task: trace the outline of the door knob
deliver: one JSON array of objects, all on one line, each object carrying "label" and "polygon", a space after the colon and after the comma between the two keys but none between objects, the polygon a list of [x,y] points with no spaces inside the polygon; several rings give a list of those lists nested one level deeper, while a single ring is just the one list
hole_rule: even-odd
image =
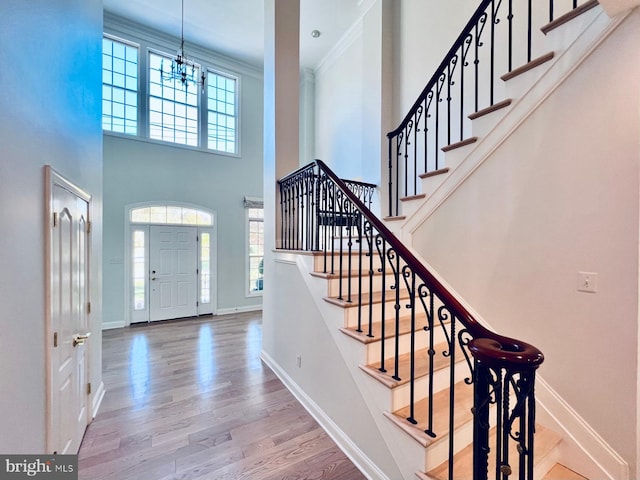
[{"label": "door knob", "polygon": [[88,332],[87,334],[83,335],[79,334],[75,334],[73,338],[73,346],[75,347],[79,345],[84,345],[86,341],[92,333]]}]

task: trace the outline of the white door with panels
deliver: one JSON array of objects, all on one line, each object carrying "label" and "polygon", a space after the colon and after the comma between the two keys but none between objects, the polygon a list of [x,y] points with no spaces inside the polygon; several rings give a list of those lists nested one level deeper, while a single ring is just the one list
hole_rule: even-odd
[{"label": "white door with panels", "polygon": [[198,272],[197,227],[173,226],[157,226],[151,225],[149,233],[149,258],[150,320],[155,321],[194,316],[198,315]]},{"label": "white door with panels", "polygon": [[89,291],[89,256],[90,248],[89,195],[75,187],[47,167],[50,224],[47,253],[49,267],[48,308],[48,332],[49,394],[47,451],[60,454],[76,454],[90,419],[88,369],[89,316],[90,312]]}]

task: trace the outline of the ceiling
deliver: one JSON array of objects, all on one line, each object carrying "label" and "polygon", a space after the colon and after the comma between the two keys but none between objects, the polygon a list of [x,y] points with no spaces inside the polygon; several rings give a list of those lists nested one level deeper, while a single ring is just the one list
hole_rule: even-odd
[{"label": "ceiling", "polygon": [[[263,67],[264,25],[264,0],[184,0],[184,33],[185,41],[196,44],[253,65]],[[303,67],[315,68],[337,42],[357,19],[363,6],[363,0],[300,0],[301,8],[300,45],[301,63]],[[181,0],[103,0],[104,10],[180,38],[181,20]],[[310,36],[313,30],[320,30],[321,34],[317,39]]]}]

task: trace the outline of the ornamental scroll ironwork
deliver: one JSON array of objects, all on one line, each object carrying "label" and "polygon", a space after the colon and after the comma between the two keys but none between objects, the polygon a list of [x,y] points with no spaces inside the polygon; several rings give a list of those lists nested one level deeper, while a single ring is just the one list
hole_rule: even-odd
[{"label": "ornamental scroll ironwork", "polygon": [[[338,284],[335,298],[353,307],[357,315],[356,331],[371,338],[380,337],[380,352],[374,366],[391,383],[407,385],[409,400],[407,422],[420,428],[432,438],[445,437],[449,451],[449,479],[454,480],[453,454],[457,451],[455,435],[458,399],[469,391],[474,396],[474,452],[478,478],[486,478],[489,452],[494,452],[503,476],[507,469],[520,472],[522,480],[532,478],[533,465],[529,460],[533,451],[533,437],[535,414],[533,395],[534,372],[543,361],[543,356],[536,348],[523,342],[500,336],[481,326],[472,316],[370,210],[375,186],[342,181],[320,161],[313,163],[280,181],[281,207],[285,228],[281,247],[314,251],[322,259],[323,271]],[[434,414],[436,396],[443,397],[448,405],[448,415]],[[512,465],[506,447],[514,441],[521,452],[516,465]],[[489,432],[496,428],[497,445],[489,446]],[[499,415],[490,421],[489,411],[497,410]],[[407,354],[402,344],[408,337]]]},{"label": "ornamental scroll ironwork", "polygon": [[[483,0],[478,7],[398,127],[387,134],[389,143],[388,174],[389,216],[400,216],[400,198],[420,194],[420,176],[445,167],[445,150],[452,144],[471,139],[471,121],[469,116],[495,105],[499,96],[504,95],[501,76],[532,61],[534,56],[542,54],[543,37],[539,29],[556,18],[559,2],[552,0],[545,2],[529,0]],[[579,3],[574,0],[569,11],[590,2],[586,0]]]}]

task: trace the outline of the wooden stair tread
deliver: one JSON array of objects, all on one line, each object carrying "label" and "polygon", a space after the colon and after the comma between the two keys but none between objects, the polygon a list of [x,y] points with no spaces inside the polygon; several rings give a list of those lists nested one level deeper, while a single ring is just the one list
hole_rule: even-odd
[{"label": "wooden stair tread", "polygon": [[591,0],[580,5],[576,8],[563,15],[562,15],[546,25],[541,28],[541,30],[545,35],[556,28],[566,23],[597,6],[599,4],[598,0]]},{"label": "wooden stair tread", "polygon": [[[535,436],[535,447],[534,454],[536,463],[547,455],[550,451],[554,449],[559,442],[561,438],[558,434],[549,429],[537,424]],[[473,446],[471,443],[454,456],[454,475],[457,480],[469,480],[473,479]],[[446,461],[428,473],[428,478],[435,480],[444,480],[448,479],[448,462]],[[517,457],[516,442],[510,442],[509,458],[513,472],[510,478],[518,478],[517,472],[518,466]],[[490,452],[489,457],[489,473],[495,472],[495,455]],[[490,445],[495,445],[495,427],[490,431]]]},{"label": "wooden stair tread", "polygon": [[570,469],[560,464],[556,463],[552,468],[543,478],[543,480],[588,480],[587,478],[582,476]]},{"label": "wooden stair tread", "polygon": [[422,193],[423,194],[419,194],[403,197],[401,197],[400,200],[402,202],[407,202],[409,201],[422,199],[426,198],[426,194]]},{"label": "wooden stair tread", "polygon": [[434,176],[441,175],[445,174],[449,172],[449,167],[444,167],[446,168],[442,168],[428,172],[420,174],[418,178],[425,179]]},{"label": "wooden stair tread", "polygon": [[[367,365],[361,365],[360,368],[374,378],[389,388],[392,389],[410,382],[410,372],[411,366],[410,357],[410,353],[399,355],[398,364],[398,376],[400,380],[393,378],[394,372],[394,360],[388,359],[385,363],[386,372],[379,371],[379,362]],[[415,356],[414,369],[415,379],[426,377],[429,373],[429,357],[426,348],[415,351]],[[449,349],[446,342],[434,346],[435,352],[433,368],[434,372],[447,368],[450,364],[450,357],[442,354]],[[456,362],[464,361],[464,356],[459,347],[456,350]]]},{"label": "wooden stair tread", "polygon": [[442,152],[446,152],[472,144],[478,141],[478,137],[471,137],[464,140],[447,145],[441,148]]},{"label": "wooden stair tread", "polygon": [[[358,270],[353,270],[350,272],[346,271],[338,272],[324,272],[316,271],[310,272],[311,277],[312,276],[329,280],[334,279],[339,279],[342,275],[342,279],[346,281],[350,279],[353,280],[358,278],[359,272]],[[382,274],[378,269],[374,268],[373,272],[373,276],[381,276]],[[362,275],[363,281],[369,277],[368,272]],[[391,272],[386,274],[391,275]]]},{"label": "wooden stair tread", "polygon": [[468,115],[469,120],[473,120],[479,118],[483,116],[507,107],[512,104],[512,99],[508,99],[498,102],[486,108],[477,111]]},{"label": "wooden stair tread", "polygon": [[[410,415],[410,407],[406,406],[387,416],[425,447],[449,437],[449,387],[434,394],[433,401],[433,421],[432,430],[438,437],[432,437],[424,432],[428,426],[427,422],[428,416],[428,398],[422,399],[415,403],[414,418],[418,423],[412,424],[406,420]],[[454,387],[454,431],[463,425],[473,421],[473,416],[471,409],[473,402],[473,386],[459,381]]]},{"label": "wooden stair tread", "polygon": [[[357,332],[357,326],[340,328],[340,331],[362,343],[367,344],[381,340],[382,322],[372,322],[372,337],[368,336],[369,331],[368,324],[363,323],[361,332]],[[399,331],[400,335],[407,334],[411,332],[411,319],[410,315],[405,315],[399,319]],[[385,320],[385,338],[392,338],[395,334],[395,318]],[[426,323],[426,313],[418,313],[416,316],[416,328],[421,329]]]},{"label": "wooden stair tread", "polygon": [[500,77],[503,81],[507,81],[516,77],[528,71],[553,59],[554,55],[554,52],[550,52],[543,55],[505,74]]}]

